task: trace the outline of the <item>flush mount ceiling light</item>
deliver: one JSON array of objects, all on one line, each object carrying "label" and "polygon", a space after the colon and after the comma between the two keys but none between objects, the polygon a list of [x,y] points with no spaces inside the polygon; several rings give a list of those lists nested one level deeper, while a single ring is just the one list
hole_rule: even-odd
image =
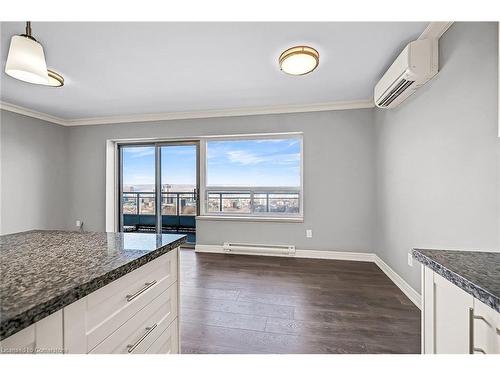
[{"label": "flush mount ceiling light", "polygon": [[319,55],[318,51],[311,47],[305,46],[296,46],[286,50],[280,55],[279,60],[280,69],[286,73],[292,75],[303,75],[312,72],[319,64]]},{"label": "flush mount ceiling light", "polygon": [[10,46],[5,69],[5,73],[16,79],[30,83],[58,87],[64,85],[64,80],[61,75],[53,71],[47,69],[43,47],[32,35],[31,22],[26,22],[26,34],[16,35],[11,38]]}]

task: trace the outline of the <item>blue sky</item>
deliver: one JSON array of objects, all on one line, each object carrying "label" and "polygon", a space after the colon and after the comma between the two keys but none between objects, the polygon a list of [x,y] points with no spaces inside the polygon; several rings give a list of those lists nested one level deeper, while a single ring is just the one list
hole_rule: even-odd
[{"label": "blue sky", "polygon": [[[195,152],[196,148],[193,144],[184,146],[171,146],[162,148],[162,184],[196,184],[196,156]],[[155,184],[155,148],[150,146],[145,147],[131,147],[123,149],[123,183],[126,185],[134,185]]]},{"label": "blue sky", "polygon": [[154,186],[155,180],[155,147],[127,147],[123,149],[122,158],[123,166],[123,185],[141,185],[150,184]]},{"label": "blue sky", "polygon": [[207,186],[287,186],[300,186],[300,139],[294,138],[292,139],[235,140],[231,141],[214,141],[208,142],[207,151]]},{"label": "blue sky", "polygon": [[[235,140],[225,141],[208,141],[207,146],[207,185],[242,186],[280,186],[289,187],[300,186],[300,141],[297,137],[289,139]],[[190,145],[171,146],[162,148],[162,184],[195,184],[196,179],[195,174],[196,163],[195,154],[195,146]],[[140,185],[149,184],[154,185],[154,147],[132,147],[123,149],[123,162],[124,166],[123,181],[125,185]]]}]

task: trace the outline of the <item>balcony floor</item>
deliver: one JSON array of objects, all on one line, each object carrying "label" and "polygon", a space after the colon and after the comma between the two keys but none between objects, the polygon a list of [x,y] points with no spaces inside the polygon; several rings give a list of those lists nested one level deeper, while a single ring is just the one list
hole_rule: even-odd
[{"label": "balcony floor", "polygon": [[191,231],[186,231],[178,230],[180,231],[170,230],[164,230],[163,233],[176,234],[182,234],[187,235],[187,244],[190,245],[195,245],[196,243],[196,233]]}]

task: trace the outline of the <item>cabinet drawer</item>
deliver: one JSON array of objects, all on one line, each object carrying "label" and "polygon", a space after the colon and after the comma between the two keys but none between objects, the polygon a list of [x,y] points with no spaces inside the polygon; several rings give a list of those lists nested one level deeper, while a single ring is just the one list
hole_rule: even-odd
[{"label": "cabinet drawer", "polygon": [[149,304],[144,307],[114,332],[92,350],[90,353],[102,354],[117,353],[144,353],[158,338],[177,316],[177,283],[175,283],[158,296]]},{"label": "cabinet drawer", "polygon": [[156,341],[155,340],[147,350],[145,354],[178,354],[178,319],[175,319],[165,331],[163,331]]},{"label": "cabinet drawer", "polygon": [[477,354],[481,353],[492,354],[500,354],[500,333],[497,329],[500,322],[500,314],[488,306],[474,298],[474,353]]},{"label": "cabinet drawer", "polygon": [[91,350],[143,308],[165,291],[177,280],[177,250],[173,250],[126,275],[87,296],[86,303],[87,352]]}]

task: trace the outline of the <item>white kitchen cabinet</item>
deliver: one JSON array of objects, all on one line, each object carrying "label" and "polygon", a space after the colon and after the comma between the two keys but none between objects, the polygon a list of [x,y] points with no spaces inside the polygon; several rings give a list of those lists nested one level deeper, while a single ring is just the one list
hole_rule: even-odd
[{"label": "white kitchen cabinet", "polygon": [[0,342],[0,352],[6,354],[52,354],[63,353],[63,323],[62,310],[60,310],[12,335],[8,337]]},{"label": "white kitchen cabinet", "polygon": [[176,353],[180,352],[179,333],[179,285],[178,281],[179,259],[177,248],[151,261],[43,319],[0,342],[0,348],[2,353],[105,353]]},{"label": "white kitchen cabinet", "polygon": [[474,336],[473,347],[474,353],[491,354],[500,354],[500,314],[485,304],[474,298],[473,323],[473,338]]},{"label": "white kitchen cabinet", "polygon": [[426,266],[424,280],[424,296],[423,321],[424,325],[423,336],[423,349],[424,353],[455,353],[464,354],[469,352],[469,309],[473,307],[473,297],[431,270]]},{"label": "white kitchen cabinet", "polygon": [[500,330],[496,330],[500,323],[500,314],[457,286],[436,273],[428,267],[422,266],[422,352],[440,354],[476,354],[481,353],[496,354],[500,353]]},{"label": "white kitchen cabinet", "polygon": [[144,353],[147,349],[173,321],[177,315],[177,284],[174,284],[166,291],[161,294],[115,331],[101,342],[89,352],[106,354],[113,353],[120,353],[124,354],[129,353]]},{"label": "white kitchen cabinet", "polygon": [[178,341],[179,343],[178,334],[178,323],[177,319],[171,323],[169,327],[163,331],[158,339],[152,343],[147,350],[145,354],[178,354],[179,350]]},{"label": "white kitchen cabinet", "polygon": [[[150,316],[146,313],[155,305],[161,302],[165,303],[164,310],[168,312],[170,321],[178,316],[178,289],[177,285],[178,271],[178,255],[177,250],[173,250],[120,278],[100,289],[64,308],[64,330],[65,347],[68,353],[80,354],[85,353],[104,353],[113,346],[113,351],[118,349],[112,345],[102,347],[102,343],[111,337],[117,337],[117,332],[121,332],[123,339],[128,338],[133,343],[135,337],[141,338],[145,328],[159,322],[153,320],[150,324],[140,325]],[[129,327],[124,337],[124,327]],[[93,350],[99,346],[100,350]],[[136,322],[134,326],[131,322]]]}]

